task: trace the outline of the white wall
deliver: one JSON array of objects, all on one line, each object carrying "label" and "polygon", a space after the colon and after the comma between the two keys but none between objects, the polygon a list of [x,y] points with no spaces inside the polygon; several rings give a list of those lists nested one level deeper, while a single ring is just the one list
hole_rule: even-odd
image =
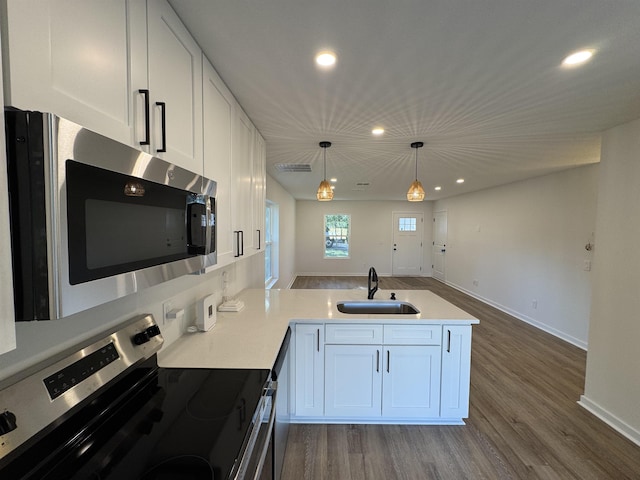
[{"label": "white wall", "polygon": [[[233,296],[245,288],[262,288],[264,284],[264,254],[257,254],[205,275],[188,275],[150,288],[143,291],[59,320],[32,322],[20,322],[16,323],[17,349],[0,356],[0,383],[5,379],[19,372],[22,377],[34,371],[39,363],[61,354],[74,345],[100,334],[116,330],[119,325],[128,319],[140,314],[152,313],[162,329],[166,347],[174,341],[191,325],[195,322],[195,304],[198,299],[212,293],[217,295],[218,304],[222,296],[222,271],[228,271],[229,275],[228,295]],[[180,322],[175,320],[164,325],[162,305],[167,300],[171,300],[174,308],[185,308],[184,320]]]},{"label": "white wall", "polygon": [[278,280],[271,288],[286,288],[295,280],[295,235],[296,213],[296,200],[275,180],[267,174],[266,195],[267,200],[277,204],[279,212],[279,230],[276,245],[278,252]]},{"label": "white wall", "polygon": [[584,271],[584,261],[591,261],[592,253],[584,249],[595,230],[598,168],[596,164],[439,201],[434,205],[434,212],[446,209],[448,220],[448,236],[446,258],[446,283],[466,292],[519,318],[533,324],[583,348],[587,345],[592,272]]},{"label": "white wall", "polygon": [[[424,213],[424,231],[423,276],[431,276],[432,202],[411,203],[406,201],[339,201],[323,202],[298,200],[296,210],[296,267],[299,275],[366,275],[370,266],[374,266],[379,275],[391,275],[392,265],[393,212],[417,212]],[[324,259],[324,214],[351,214],[351,237],[350,249],[351,259]]]},{"label": "white wall", "polygon": [[580,403],[599,416],[640,445],[640,291],[640,252],[639,248],[640,230],[640,119],[612,129],[604,133],[602,147],[596,233],[597,242],[594,261],[594,290],[592,300],[585,391]]}]

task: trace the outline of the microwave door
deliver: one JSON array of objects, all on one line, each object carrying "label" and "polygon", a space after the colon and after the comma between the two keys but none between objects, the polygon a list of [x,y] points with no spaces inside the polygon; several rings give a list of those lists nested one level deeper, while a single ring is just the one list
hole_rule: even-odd
[{"label": "microwave door", "polygon": [[52,236],[50,231],[51,225],[47,222],[48,196],[49,189],[46,168],[50,162],[44,140],[45,136],[42,114],[35,112],[24,113],[17,111],[6,110],[5,116],[11,240],[12,244],[15,313],[18,320],[40,320],[52,318],[55,312],[55,296],[51,296],[50,271],[51,251],[49,247]]}]

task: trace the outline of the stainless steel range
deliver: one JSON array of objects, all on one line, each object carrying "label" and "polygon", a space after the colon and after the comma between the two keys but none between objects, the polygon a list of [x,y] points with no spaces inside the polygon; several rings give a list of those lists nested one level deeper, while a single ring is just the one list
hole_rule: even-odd
[{"label": "stainless steel range", "polygon": [[259,478],[272,434],[275,405],[275,387],[270,370],[158,368],[156,353],[163,343],[162,333],[150,314],[130,320],[122,329],[89,344],[81,346],[62,360],[56,362],[0,391],[0,478],[13,479],[226,479]]}]

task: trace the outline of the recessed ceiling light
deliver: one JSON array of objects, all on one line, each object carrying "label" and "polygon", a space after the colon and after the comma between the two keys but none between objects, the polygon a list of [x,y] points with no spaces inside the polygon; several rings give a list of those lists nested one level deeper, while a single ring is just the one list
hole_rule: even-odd
[{"label": "recessed ceiling light", "polygon": [[564,59],[562,63],[563,66],[576,66],[584,63],[591,59],[594,53],[594,50],[580,50],[582,51],[575,52],[571,54]]},{"label": "recessed ceiling light", "polygon": [[378,136],[383,134],[385,130],[381,127],[377,127],[373,129],[372,130],[371,134]]},{"label": "recessed ceiling light", "polygon": [[337,182],[337,178],[332,178],[329,180],[333,183]]},{"label": "recessed ceiling light", "polygon": [[328,68],[334,66],[336,62],[336,57],[335,53],[328,51],[322,51],[316,55],[315,60],[318,65],[324,68]]},{"label": "recessed ceiling light", "polygon": [[439,191],[443,188],[440,186],[436,186],[434,189],[434,190]]},{"label": "recessed ceiling light", "polygon": [[464,183],[465,180],[462,178],[460,178],[456,180],[456,183],[460,184]]}]

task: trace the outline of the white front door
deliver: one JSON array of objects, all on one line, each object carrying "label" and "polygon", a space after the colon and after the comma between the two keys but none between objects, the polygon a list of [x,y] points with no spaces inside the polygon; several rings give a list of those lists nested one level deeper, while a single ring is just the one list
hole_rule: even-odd
[{"label": "white front door", "polygon": [[446,267],[445,257],[447,238],[447,211],[442,211],[434,213],[434,237],[432,250],[433,268],[432,277],[443,282],[445,281],[445,265]]},{"label": "white front door", "polygon": [[393,242],[392,275],[397,276],[416,276],[421,275],[423,258],[422,252],[423,236],[423,223],[424,217],[422,213],[417,213],[393,212],[393,229],[394,227]]}]

